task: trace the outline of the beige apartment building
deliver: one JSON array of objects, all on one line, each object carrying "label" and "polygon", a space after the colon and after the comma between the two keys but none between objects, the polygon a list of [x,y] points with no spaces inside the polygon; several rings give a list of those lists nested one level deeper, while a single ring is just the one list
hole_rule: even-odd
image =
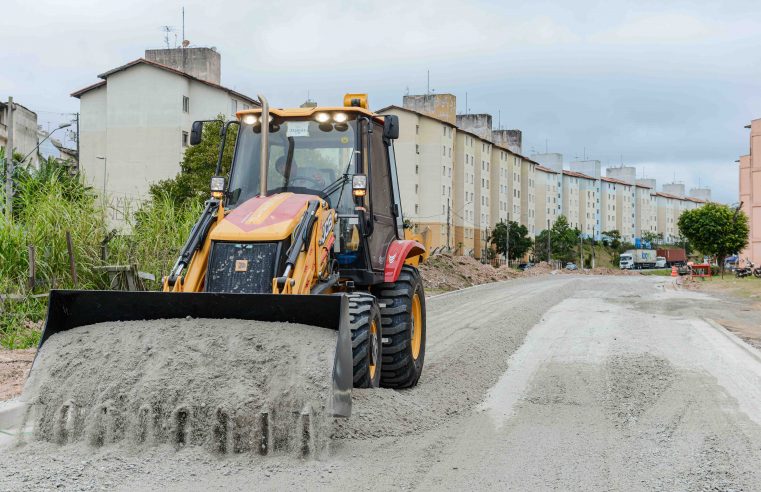
[{"label": "beige apartment building", "polygon": [[616,220],[619,226],[619,231],[624,242],[633,243],[635,236],[635,224],[636,220],[635,213],[636,200],[635,185],[622,181],[616,184],[616,210],[617,216]]},{"label": "beige apartment building", "polygon": [[400,193],[402,200],[404,217],[412,221],[416,232],[430,231],[431,245],[434,249],[441,248],[452,249],[455,244],[455,227],[453,217],[455,194],[465,188],[455,186],[455,126],[450,123],[419,112],[413,109],[394,106],[390,106],[379,111],[380,114],[394,114],[400,119],[400,136],[394,143],[394,148],[397,162],[404,164],[398,166]]},{"label": "beige apartment building", "polygon": [[562,202],[560,198],[560,186],[562,186],[562,177],[561,173],[547,167],[538,164],[535,168],[535,194],[536,198],[535,215],[535,221],[536,235],[547,229],[552,227],[561,213]]},{"label": "beige apartment building", "polygon": [[[585,236],[599,239],[603,231],[619,230],[624,241],[631,242],[645,231],[663,232],[666,242],[673,242],[678,236],[676,222],[680,213],[699,205],[703,200],[664,193],[655,193],[655,180],[636,180],[636,168],[629,166],[608,169],[609,176],[601,177],[599,160],[572,161],[570,170],[563,169],[562,154],[541,154],[547,165],[521,155],[521,133],[517,130],[493,130],[491,116],[487,114],[456,114],[455,96],[448,94],[406,95],[402,106],[389,106],[377,112],[399,116],[400,136],[395,145],[404,216],[411,221],[417,231],[430,230],[432,249],[479,257],[488,246],[487,239],[496,224],[507,219],[521,223],[533,237],[553,224],[560,215],[565,215],[571,227],[579,229]],[[667,189],[677,190],[677,183]]]},{"label": "beige apartment building", "polygon": [[538,163],[524,157],[520,159],[521,167],[521,188],[518,192],[518,199],[520,200],[521,216],[520,223],[526,226],[531,237],[535,236],[540,232],[537,228],[536,215],[536,178]]},{"label": "beige apartment building", "polygon": [[657,198],[651,186],[644,184],[638,182],[635,186],[635,237],[642,237],[644,233],[657,233]]},{"label": "beige apartment building", "polygon": [[739,176],[739,198],[742,203],[742,209],[749,218],[749,243],[745,250],[741,252],[741,259],[749,258],[756,265],[761,264],[761,119],[755,119],[748,126],[750,130],[750,154],[740,157]]},{"label": "beige apartment building", "polygon": [[454,250],[456,254],[473,254],[477,252],[475,239],[478,232],[477,214],[476,203],[480,200],[480,196],[476,196],[476,173],[477,169],[476,162],[476,151],[480,146],[480,141],[472,134],[466,132],[456,131],[455,154],[455,173],[454,184],[457,191],[454,201],[454,213],[455,237]]},{"label": "beige apartment building", "polygon": [[571,171],[563,170],[562,175],[562,210],[569,223],[570,227],[578,229],[584,233],[581,215],[586,204],[582,200],[582,190],[583,183],[588,177]]}]

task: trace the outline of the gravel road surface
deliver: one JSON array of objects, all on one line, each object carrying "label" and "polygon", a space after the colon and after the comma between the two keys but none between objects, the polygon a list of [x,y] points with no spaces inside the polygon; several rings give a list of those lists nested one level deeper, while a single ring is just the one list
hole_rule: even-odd
[{"label": "gravel road surface", "polygon": [[761,482],[761,355],[709,319],[721,317],[722,304],[704,294],[678,290],[669,279],[650,277],[591,277],[556,275],[489,284],[429,299],[426,367],[418,387],[408,391],[372,390],[354,391],[353,418],[338,425],[328,457],[309,461],[290,456],[217,455],[197,446],[178,450],[164,445],[130,448],[114,445],[95,448],[82,443],[65,445],[34,443],[0,450],[0,490],[68,489],[257,490],[309,489],[374,490],[760,490]]}]

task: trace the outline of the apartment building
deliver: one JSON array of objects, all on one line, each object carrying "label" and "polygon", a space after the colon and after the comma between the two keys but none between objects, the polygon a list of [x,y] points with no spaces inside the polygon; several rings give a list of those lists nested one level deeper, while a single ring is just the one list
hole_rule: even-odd
[{"label": "apartment building", "polygon": [[750,228],[748,246],[741,254],[741,258],[748,258],[757,265],[761,263],[761,119],[755,119],[746,128],[750,128],[750,154],[740,157],[739,176],[739,199],[742,204],[742,210],[748,215]]},{"label": "apartment building", "polygon": [[535,236],[540,232],[536,218],[536,210],[537,206],[536,195],[536,181],[537,167],[540,165],[535,161],[525,158],[520,158],[521,172],[521,188],[518,192],[518,197],[520,200],[521,218],[520,223],[527,227],[530,236]]},{"label": "apartment building", "polygon": [[588,179],[588,177],[572,171],[562,170],[562,212],[566,217],[571,227],[578,229],[583,232],[583,226],[581,218],[582,208],[582,191],[583,181]]},{"label": "apartment building", "polygon": [[655,180],[636,180],[636,168],[629,166],[609,168],[605,177],[601,176],[601,164],[597,159],[570,162],[570,170],[564,169],[562,154],[535,154],[536,160],[520,154],[522,134],[517,130],[494,130],[489,114],[456,114],[455,96],[448,94],[406,95],[402,107],[390,106],[377,112],[397,115],[400,120],[400,136],[395,144],[404,216],[412,222],[418,231],[430,229],[433,249],[448,249],[456,253],[480,257],[488,246],[488,235],[498,222],[510,219],[527,227],[530,236],[536,236],[564,214],[572,228],[577,228],[587,237],[601,238],[603,231],[618,230],[625,242],[632,242],[644,232],[664,232],[665,241],[674,241],[678,235],[676,223],[681,212],[698,206],[705,201],[684,196],[683,189],[666,186],[668,190],[680,192],[682,196],[655,192]]},{"label": "apartment building", "polygon": [[454,205],[458,191],[464,191],[464,186],[455,186],[455,126],[448,122],[420,112],[415,109],[395,106],[390,106],[379,111],[379,113],[397,115],[400,123],[400,136],[394,143],[394,148],[397,162],[405,164],[398,166],[399,183],[404,217],[412,221],[417,233],[429,229],[433,248],[444,248],[451,249],[455,243],[455,223],[453,211],[459,213]]},{"label": "apartment building", "polygon": [[178,174],[185,150],[189,144],[192,121],[214,119],[220,114],[232,119],[236,112],[259,104],[253,99],[221,85],[220,54],[211,48],[179,48],[164,50],[147,50],[144,57],[99,74],[101,81],[70,94],[80,101],[80,168],[87,182],[96,190],[104,190],[110,201],[111,219],[118,222],[123,219],[124,211],[134,207],[147,197],[150,185],[164,179],[172,178]]},{"label": "apartment building", "polygon": [[476,191],[481,189],[476,184],[476,152],[480,145],[480,140],[473,134],[457,130],[455,145],[456,152],[455,159],[455,176],[454,183],[457,190],[454,201],[454,211],[455,237],[454,250],[456,254],[475,254],[479,251],[476,247],[476,236],[478,232],[477,210],[476,205],[480,200],[480,196],[476,196]]},{"label": "apartment building", "polygon": [[552,227],[557,219],[561,214],[562,202],[560,191],[562,188],[562,174],[550,168],[538,164],[535,168],[535,192],[536,196],[535,219],[536,235],[547,229]]},{"label": "apartment building", "polygon": [[654,179],[651,186],[638,180],[635,186],[635,237],[642,237],[646,233],[650,233],[657,234],[657,219],[657,197],[653,191],[655,184]]},{"label": "apartment building", "polygon": [[[24,163],[37,167],[38,165],[38,152],[34,152],[38,144],[38,121],[37,113],[14,101],[13,106],[13,145],[15,151],[23,156],[29,156]],[[0,148],[5,148],[7,157],[10,154],[7,152],[8,126],[11,119],[9,114],[10,108],[9,103],[0,101]]]}]

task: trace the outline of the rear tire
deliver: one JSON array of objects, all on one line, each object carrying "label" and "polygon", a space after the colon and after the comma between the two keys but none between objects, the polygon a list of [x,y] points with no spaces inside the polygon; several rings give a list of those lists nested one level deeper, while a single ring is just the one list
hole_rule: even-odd
[{"label": "rear tire", "polygon": [[349,311],[352,342],[353,368],[353,387],[358,388],[376,388],[380,385],[382,360],[381,353],[381,339],[382,327],[379,307],[375,297],[368,293],[353,293],[348,295],[349,299]]},{"label": "rear tire", "polygon": [[383,361],[381,377],[381,386],[395,389],[408,388],[416,385],[422,372],[425,353],[426,331],[425,295],[422,280],[417,269],[408,265],[404,265],[397,281],[379,285],[375,291],[380,303],[384,305],[381,309],[383,328]]}]

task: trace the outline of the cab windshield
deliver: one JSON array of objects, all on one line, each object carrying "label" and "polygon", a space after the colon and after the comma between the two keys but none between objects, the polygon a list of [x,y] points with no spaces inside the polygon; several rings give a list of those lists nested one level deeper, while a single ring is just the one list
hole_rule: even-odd
[{"label": "cab windshield", "polygon": [[[351,186],[347,182],[346,176],[353,173],[356,166],[355,149],[355,121],[340,123],[319,123],[313,120],[303,119],[279,120],[275,117],[270,126],[267,189],[268,194],[280,193],[285,191],[319,195],[331,202],[334,208],[339,202],[350,201]],[[234,207],[259,194],[261,133],[260,125],[241,124],[230,177],[228,207]]]}]

